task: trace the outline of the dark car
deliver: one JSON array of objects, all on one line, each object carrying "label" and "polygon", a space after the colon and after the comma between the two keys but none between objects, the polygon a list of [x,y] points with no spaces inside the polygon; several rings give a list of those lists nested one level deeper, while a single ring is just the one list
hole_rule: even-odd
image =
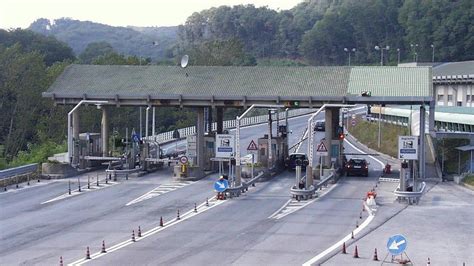
[{"label": "dark car", "polygon": [[320,121],[316,122],[316,124],[314,128],[314,131],[325,131],[325,122],[323,121]]},{"label": "dark car", "polygon": [[302,171],[303,169],[303,172],[306,168],[307,157],[306,154],[302,153],[293,153],[289,155],[289,156],[285,161],[285,165],[287,169],[293,170],[296,169],[297,161],[297,160],[301,160]]},{"label": "dark car", "polygon": [[368,163],[365,159],[355,158],[351,158],[346,164],[346,172],[347,176],[353,175],[362,176],[368,176],[369,171],[368,170]]}]

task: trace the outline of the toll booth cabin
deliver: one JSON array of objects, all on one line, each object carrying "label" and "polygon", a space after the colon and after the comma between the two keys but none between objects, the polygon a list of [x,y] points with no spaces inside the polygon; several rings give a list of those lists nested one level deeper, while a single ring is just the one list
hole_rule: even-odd
[{"label": "toll booth cabin", "polygon": [[80,157],[79,163],[80,161],[79,167],[83,169],[86,168],[100,165],[101,161],[95,161],[88,159],[91,157],[98,157],[102,156],[102,141],[100,133],[80,133],[79,136],[79,140],[74,142],[79,151],[79,159]]},{"label": "toll booth cabin", "polygon": [[258,162],[262,164],[262,166],[269,167],[277,165],[283,165],[284,160],[288,155],[288,149],[286,141],[286,138],[282,137],[278,137],[272,136],[271,141],[272,146],[271,149],[272,153],[272,157],[271,162],[269,160],[268,135],[264,135],[264,137],[258,139],[258,154],[257,158]]}]

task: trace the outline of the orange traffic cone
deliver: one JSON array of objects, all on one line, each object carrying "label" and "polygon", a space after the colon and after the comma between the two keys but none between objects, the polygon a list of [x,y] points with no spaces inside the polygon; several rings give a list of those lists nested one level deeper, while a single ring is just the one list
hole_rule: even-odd
[{"label": "orange traffic cone", "polygon": [[347,254],[345,242],[343,242],[342,250],[342,254]]},{"label": "orange traffic cone", "polygon": [[353,258],[359,258],[357,245],[356,244],[354,253]]},{"label": "orange traffic cone", "polygon": [[377,249],[375,247],[374,256],[373,254],[373,259],[374,261],[378,261]]},{"label": "orange traffic cone", "polygon": [[60,259],[59,266],[63,266],[63,259],[61,255]]},{"label": "orange traffic cone", "polygon": [[160,218],[160,226],[163,227],[164,225],[162,215]]},{"label": "orange traffic cone", "polygon": [[177,218],[175,219],[180,220],[180,216],[179,209],[177,211]]},{"label": "orange traffic cone", "polygon": [[87,246],[86,253],[86,259],[91,259],[90,254],[89,246],[88,248]]},{"label": "orange traffic cone", "polygon": [[134,242],[136,241],[135,237],[134,230],[132,230],[132,240],[131,238],[132,242]]},{"label": "orange traffic cone", "polygon": [[137,236],[140,237],[142,237],[141,231],[141,227],[139,225],[138,229],[138,233]]},{"label": "orange traffic cone", "polygon": [[105,240],[103,240],[102,244],[102,248],[101,253],[106,253],[107,252],[106,249],[105,244]]}]

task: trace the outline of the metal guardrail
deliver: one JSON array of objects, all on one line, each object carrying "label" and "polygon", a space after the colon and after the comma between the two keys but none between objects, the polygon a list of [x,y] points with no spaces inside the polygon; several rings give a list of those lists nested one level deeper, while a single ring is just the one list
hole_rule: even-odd
[{"label": "metal guardrail", "polygon": [[422,182],[420,191],[413,192],[411,191],[399,191],[399,187],[394,191],[395,197],[396,195],[399,199],[403,198],[407,198],[411,204],[411,200],[414,200],[416,204],[417,202],[418,204],[419,199],[423,194],[426,187],[426,183],[424,182]]},{"label": "metal guardrail", "polygon": [[5,170],[1,170],[0,173],[0,179],[5,179],[14,176],[16,176],[31,173],[37,171],[38,167],[38,163],[32,163],[34,164],[30,164],[13,168],[10,168]]},{"label": "metal guardrail", "polygon": [[332,173],[327,177],[322,180],[317,184],[316,183],[315,189],[318,189],[322,187],[322,186],[326,186],[327,184],[331,179],[335,178],[335,174],[334,172]]}]

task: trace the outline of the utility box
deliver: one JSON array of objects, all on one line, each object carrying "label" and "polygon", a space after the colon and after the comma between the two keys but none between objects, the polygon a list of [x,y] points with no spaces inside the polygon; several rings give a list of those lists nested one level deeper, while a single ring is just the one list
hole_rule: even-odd
[{"label": "utility box", "polygon": [[[287,151],[288,149],[286,145],[285,139],[282,137],[273,137],[271,142],[272,146],[272,160],[271,164],[274,165],[284,162],[285,156],[287,156]],[[268,152],[268,135],[264,135],[264,137],[258,139],[258,154],[257,158],[259,163],[260,163],[264,166],[269,167],[268,162],[269,153]]]}]

